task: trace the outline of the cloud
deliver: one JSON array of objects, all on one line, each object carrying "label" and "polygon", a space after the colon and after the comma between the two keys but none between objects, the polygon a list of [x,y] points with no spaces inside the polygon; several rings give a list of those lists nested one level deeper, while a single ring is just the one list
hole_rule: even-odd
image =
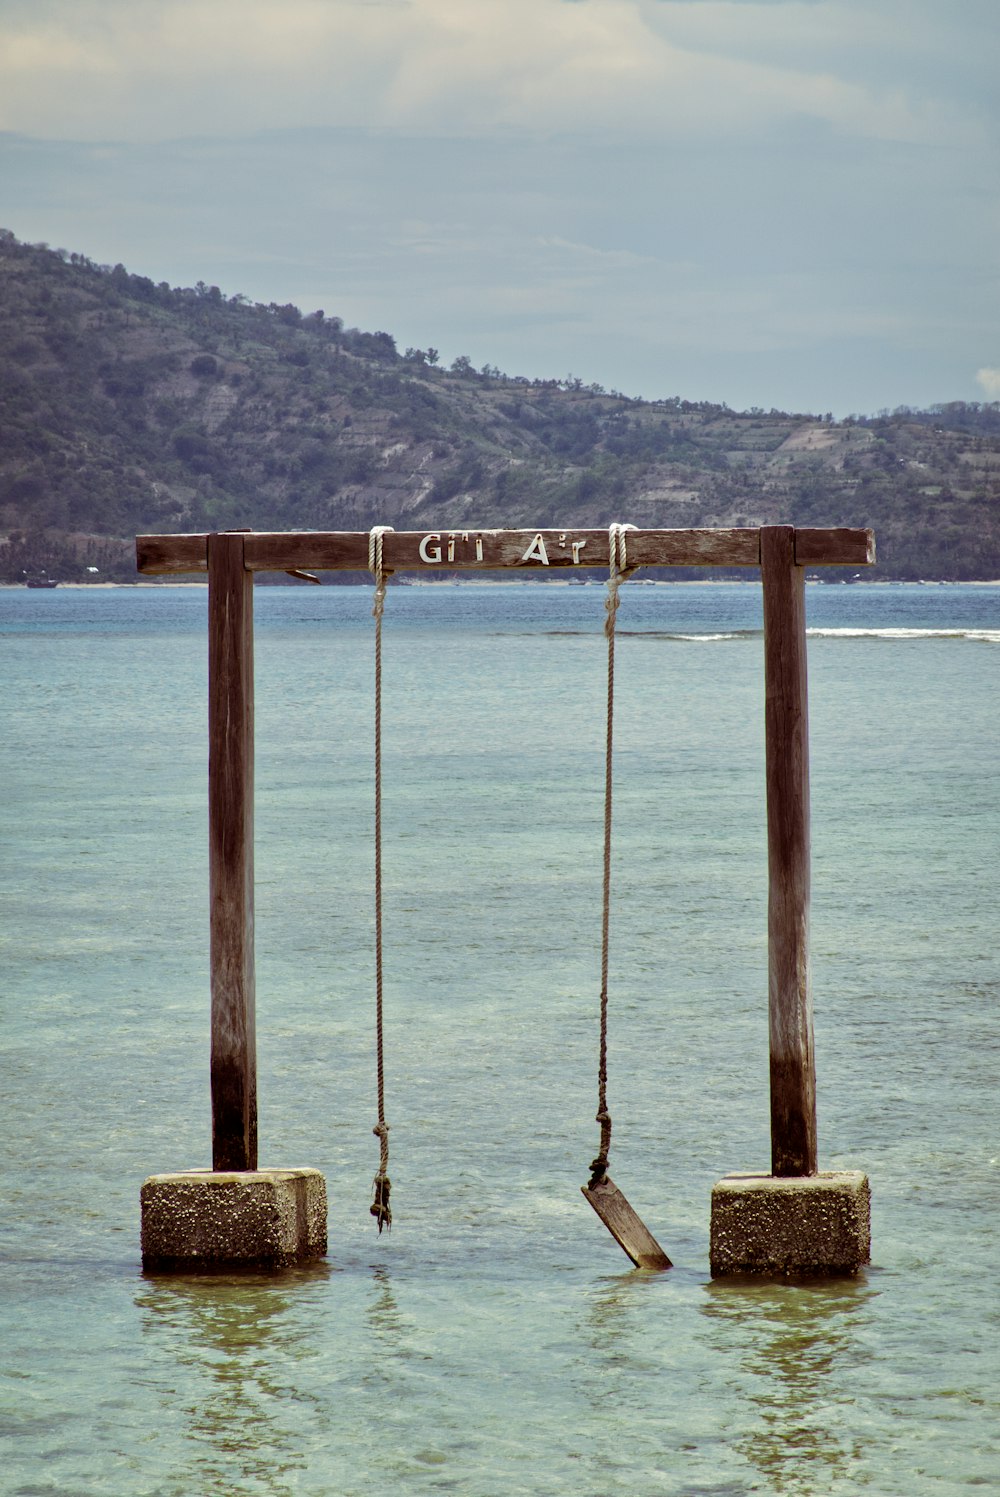
[{"label": "cloud", "polygon": [[[522,130],[656,131],[677,140],[773,127],[782,121],[806,117],[851,135],[919,142],[958,136],[972,128],[957,83],[947,100],[937,91],[911,87],[906,70],[914,55],[913,26],[899,26],[898,0],[833,0],[828,4],[665,3],[653,0],[408,0],[74,0],[7,1],[0,24],[0,128],[53,139],[150,139],[295,126],[358,126],[434,131],[453,137]],[[963,27],[943,29],[937,56],[954,58]],[[909,0],[921,12],[927,0]]]},{"label": "cloud", "polygon": [[976,380],[984,392],[988,400],[993,401],[1000,400],[1000,368],[990,367],[982,367],[976,373]]},{"label": "cloud", "polygon": [[263,299],[326,307],[360,326],[389,328],[403,345],[434,346],[523,373],[577,373],[641,393],[689,393],[740,402],[848,410],[976,397],[975,371],[999,325],[995,294],[995,89],[989,44],[1000,24],[994,0],[727,0],[171,0],[0,0],[0,199],[5,223],[22,238],[46,240],[178,285],[204,280]]}]

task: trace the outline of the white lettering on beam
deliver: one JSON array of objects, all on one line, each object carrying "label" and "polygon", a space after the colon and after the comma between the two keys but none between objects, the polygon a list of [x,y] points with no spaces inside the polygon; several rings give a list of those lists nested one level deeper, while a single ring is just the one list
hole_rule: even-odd
[{"label": "white lettering on beam", "polygon": [[522,563],[535,560],[546,566],[550,565],[542,533],[537,533],[521,559]]},{"label": "white lettering on beam", "polygon": [[[470,536],[470,532],[451,532],[443,542],[441,533],[430,533],[423,536],[419,542],[418,553],[421,561],[429,565],[440,564],[445,554],[448,562],[455,561],[458,544],[468,546],[470,539],[474,540],[475,560],[480,563],[484,561],[484,543],[481,535]],[[520,560],[520,564],[535,562],[547,567],[550,562],[543,533],[537,532]],[[587,543],[586,539],[570,541],[573,564],[580,565],[580,552]],[[565,548],[565,536],[559,542],[561,550]]]}]

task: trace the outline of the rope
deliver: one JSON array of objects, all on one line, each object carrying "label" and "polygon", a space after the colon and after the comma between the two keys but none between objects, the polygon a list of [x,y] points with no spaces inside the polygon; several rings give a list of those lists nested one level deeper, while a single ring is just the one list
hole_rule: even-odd
[{"label": "rope", "polygon": [[388,574],[383,567],[383,535],[393,527],[376,525],[369,533],[368,567],[375,579],[373,616],[375,620],[374,703],[375,856],[375,944],[376,966],[376,1037],[378,1122],[372,1131],[380,1139],[380,1163],[373,1181],[373,1202],[369,1210],[376,1219],[379,1233],[391,1227],[392,1216],[389,1202],[391,1183],[388,1174],[388,1142],[389,1126],[386,1122],[384,1100],[382,888],[382,727],[381,723],[382,621]]},{"label": "rope", "polygon": [[608,1169],[612,1122],[607,1102],[608,979],[609,955],[612,821],[615,630],[620,587],[637,569],[627,565],[626,533],[633,525],[613,523],[609,528],[609,573],[607,584],[605,631],[608,643],[604,823],[599,1065],[598,1072],[598,1108],[596,1119],[600,1126],[599,1153],[590,1165],[592,1173],[588,1188],[593,1190],[606,1175]]}]

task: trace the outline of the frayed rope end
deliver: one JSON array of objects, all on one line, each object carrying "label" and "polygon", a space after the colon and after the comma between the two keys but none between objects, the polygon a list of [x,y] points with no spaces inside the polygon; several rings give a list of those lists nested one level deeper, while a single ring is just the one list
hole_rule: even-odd
[{"label": "frayed rope end", "polygon": [[384,1228],[391,1229],[392,1217],[389,1201],[391,1184],[388,1176],[379,1173],[374,1180],[374,1199],[369,1212],[376,1218],[379,1234]]}]

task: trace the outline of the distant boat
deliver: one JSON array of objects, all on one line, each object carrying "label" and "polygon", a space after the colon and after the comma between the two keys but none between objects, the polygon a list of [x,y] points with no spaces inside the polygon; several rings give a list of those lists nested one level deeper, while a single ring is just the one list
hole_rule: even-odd
[{"label": "distant boat", "polygon": [[45,577],[40,577],[36,578],[26,578],[26,587],[33,589],[54,589],[59,585],[56,580]]}]

